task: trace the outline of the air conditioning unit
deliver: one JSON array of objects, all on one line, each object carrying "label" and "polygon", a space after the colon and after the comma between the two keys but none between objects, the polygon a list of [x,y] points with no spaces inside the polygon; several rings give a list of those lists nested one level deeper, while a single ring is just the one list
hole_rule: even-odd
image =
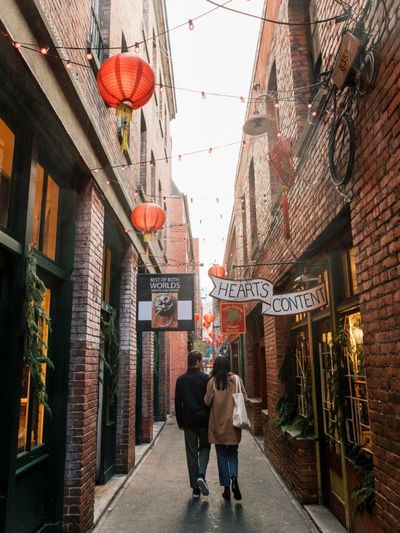
[{"label": "air conditioning unit", "polygon": [[340,90],[344,88],[347,85],[352,85],[355,81],[355,76],[358,66],[360,53],[363,48],[363,39],[350,31],[346,31],[343,35],[339,50],[332,73],[331,78],[332,83]]}]

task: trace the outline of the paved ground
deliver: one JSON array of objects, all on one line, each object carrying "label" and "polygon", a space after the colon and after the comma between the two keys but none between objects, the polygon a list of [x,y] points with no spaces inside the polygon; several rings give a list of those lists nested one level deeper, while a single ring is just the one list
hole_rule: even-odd
[{"label": "paved ground", "polygon": [[167,422],[154,447],[144,459],[96,527],[95,533],[162,533],[230,533],[234,531],[241,533],[302,533],[317,530],[304,511],[283,487],[265,459],[254,439],[245,430],[239,450],[239,479],[243,500],[227,502],[221,498],[222,490],[219,485],[214,446],[212,447],[207,478],[211,495],[192,502],[188,479],[184,449],[183,434],[178,428],[173,418]]}]

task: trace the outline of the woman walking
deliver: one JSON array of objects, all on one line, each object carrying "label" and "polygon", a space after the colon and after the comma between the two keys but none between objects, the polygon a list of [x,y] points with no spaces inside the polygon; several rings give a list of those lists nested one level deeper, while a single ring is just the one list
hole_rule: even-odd
[{"label": "woman walking", "polygon": [[238,483],[238,448],[241,438],[241,430],[232,425],[234,403],[232,395],[236,389],[236,380],[239,380],[242,390],[245,396],[244,386],[241,379],[230,371],[229,362],[226,358],[218,356],[215,361],[207,386],[207,390],[204,400],[206,405],[211,407],[209,420],[208,433],[208,439],[210,443],[214,443],[216,450],[220,485],[224,487],[223,498],[229,500],[231,496],[231,487],[235,499],[240,501],[242,497]]}]

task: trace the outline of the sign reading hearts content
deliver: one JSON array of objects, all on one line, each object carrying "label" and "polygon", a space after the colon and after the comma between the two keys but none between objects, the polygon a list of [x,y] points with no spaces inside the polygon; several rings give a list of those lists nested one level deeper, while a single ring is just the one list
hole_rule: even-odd
[{"label": "sign reading hearts content", "polygon": [[324,284],[322,283],[312,288],[302,291],[287,294],[273,295],[273,284],[269,281],[264,279],[242,280],[232,280],[209,275],[214,285],[210,295],[220,300],[229,301],[245,302],[255,300],[263,302],[262,313],[270,315],[284,315],[304,313],[325,306],[327,302],[326,297]]}]

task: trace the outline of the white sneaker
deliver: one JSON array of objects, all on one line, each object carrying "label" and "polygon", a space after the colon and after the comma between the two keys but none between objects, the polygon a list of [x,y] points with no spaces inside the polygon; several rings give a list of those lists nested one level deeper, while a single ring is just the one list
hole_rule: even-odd
[{"label": "white sneaker", "polygon": [[207,483],[205,479],[201,477],[200,476],[197,480],[198,486],[200,489],[201,493],[205,496],[209,495],[209,489]]}]

